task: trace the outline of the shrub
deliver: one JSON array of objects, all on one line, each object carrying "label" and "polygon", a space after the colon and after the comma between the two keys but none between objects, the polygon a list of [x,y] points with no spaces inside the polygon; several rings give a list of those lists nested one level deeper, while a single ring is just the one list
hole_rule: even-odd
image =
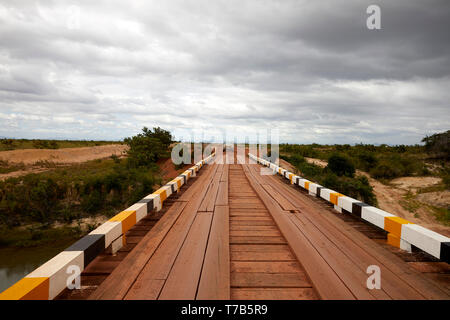
[{"label": "shrub", "polygon": [[358,163],[358,167],[365,171],[369,171],[373,168],[378,164],[378,160],[373,152],[368,151],[364,151],[358,154],[357,155]]},{"label": "shrub", "polygon": [[450,158],[450,129],[445,132],[439,133],[427,136],[421,140],[425,143],[425,149],[430,153],[434,155],[434,157],[449,160]]},{"label": "shrub", "polygon": [[124,140],[129,147],[128,154],[128,163],[129,167],[134,168],[142,166],[147,166],[150,164],[155,162],[161,158],[169,156],[169,146],[172,140],[171,133],[160,128],[154,128],[152,132],[146,126],[142,130],[143,132],[137,135]]},{"label": "shrub", "polygon": [[33,140],[33,147],[39,149],[58,149],[59,147],[57,142],[53,140],[52,141],[46,140]]},{"label": "shrub", "polygon": [[370,172],[371,176],[378,179],[380,178],[389,179],[393,179],[393,178],[401,176],[403,171],[402,168],[401,164],[397,163],[387,162],[389,161],[383,161],[373,169]]},{"label": "shrub", "polygon": [[344,176],[353,177],[355,172],[355,168],[353,163],[352,162],[347,156],[340,154],[332,154],[328,160],[328,163],[327,168],[339,176]]}]

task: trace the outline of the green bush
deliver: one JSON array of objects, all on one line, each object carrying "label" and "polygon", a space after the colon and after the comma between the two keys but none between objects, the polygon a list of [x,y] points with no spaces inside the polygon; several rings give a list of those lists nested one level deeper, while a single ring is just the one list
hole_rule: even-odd
[{"label": "green bush", "polygon": [[321,167],[307,162],[299,155],[292,155],[290,156],[282,156],[282,158],[295,166],[301,176],[312,181],[314,181],[326,187],[341,193],[360,200],[372,205],[376,205],[377,202],[376,197],[368,180],[365,176],[352,177],[343,175],[339,176],[330,169]]},{"label": "green bush", "polygon": [[355,172],[355,168],[353,163],[350,158],[342,154],[334,154],[329,157],[328,162],[327,168],[337,175],[340,176],[344,176],[353,177]]},{"label": "green bush", "polygon": [[33,147],[39,149],[58,149],[59,147],[58,143],[56,141],[52,140],[33,140]]},{"label": "green bush", "polygon": [[141,199],[153,191],[153,185],[160,184],[161,179],[155,175],[159,168],[155,164],[151,164],[146,167],[128,168],[125,162],[116,163],[108,158],[99,162],[95,161],[71,166],[69,170],[65,168],[57,168],[51,171],[8,179],[0,182],[0,224],[9,227],[36,222],[49,223],[53,221],[71,222],[72,220],[97,214],[109,215],[117,212]]},{"label": "green bush", "polygon": [[128,164],[130,168],[134,168],[142,166],[146,166],[159,160],[160,158],[169,157],[169,146],[172,140],[172,137],[169,131],[164,130],[160,128],[154,128],[152,132],[147,127],[143,127],[142,133],[132,137],[124,139],[125,143],[129,146],[128,155]]},{"label": "green bush", "polygon": [[383,161],[373,169],[370,172],[371,176],[378,179],[382,178],[385,179],[392,179],[396,177],[400,177],[403,173],[403,169],[400,163],[394,163],[386,161]]},{"label": "green bush", "polygon": [[332,172],[328,172],[323,178],[319,179],[319,183],[324,186],[339,192],[343,194],[354,198],[359,199],[371,205],[376,205],[377,201],[375,196],[373,192],[373,189],[368,180],[366,176],[359,176],[355,178],[348,177],[344,176],[338,176]]},{"label": "green bush", "polygon": [[374,153],[369,151],[364,151],[358,154],[357,155],[357,163],[359,168],[363,170],[368,172],[372,169],[378,164],[378,160]]},{"label": "green bush", "polygon": [[430,153],[436,158],[447,159],[445,160],[450,160],[450,129],[445,132],[439,133],[427,136],[421,140],[425,143],[425,149]]}]

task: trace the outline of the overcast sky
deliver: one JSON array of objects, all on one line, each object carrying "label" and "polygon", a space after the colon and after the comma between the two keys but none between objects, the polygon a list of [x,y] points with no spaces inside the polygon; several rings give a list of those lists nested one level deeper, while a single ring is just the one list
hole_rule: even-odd
[{"label": "overcast sky", "polygon": [[[450,4],[449,0],[329,1],[229,1],[208,0],[176,1],[62,1],[0,0],[0,137],[34,138],[119,139],[135,134],[144,126],[160,126],[170,130],[178,137],[184,136],[192,129],[206,137],[239,136],[270,128],[279,130],[280,142],[303,143],[368,143],[417,144],[424,135],[450,129]],[[371,3],[381,6],[381,30],[368,30],[366,9]]]}]

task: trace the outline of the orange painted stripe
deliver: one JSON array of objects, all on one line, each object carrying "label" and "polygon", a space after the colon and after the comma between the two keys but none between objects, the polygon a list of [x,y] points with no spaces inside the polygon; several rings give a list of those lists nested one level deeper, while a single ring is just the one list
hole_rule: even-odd
[{"label": "orange painted stripe", "polygon": [[24,278],[20,280],[12,286],[6,290],[0,293],[0,300],[48,300],[49,296],[49,277],[37,277],[35,278]]},{"label": "orange painted stripe", "polygon": [[344,196],[342,194],[338,193],[330,193],[330,202],[331,202],[336,205],[338,205],[338,199],[340,196]]},{"label": "orange painted stripe", "polygon": [[122,212],[118,214],[109,220],[110,221],[116,221],[121,222],[122,228],[122,233],[124,236],[126,232],[132,227],[136,224],[136,211],[122,211]]},{"label": "orange painted stripe", "polygon": [[393,234],[398,237],[401,237],[401,229],[403,224],[412,224],[412,222],[402,218],[394,216],[395,217],[385,217],[384,222],[384,230],[388,231],[388,232]]},{"label": "orange painted stripe", "polygon": [[391,233],[388,233],[387,238],[387,243],[393,246],[400,248],[400,238],[395,235]]},{"label": "orange painted stripe", "polygon": [[155,194],[159,194],[160,195],[161,205],[167,198],[167,193],[165,189],[160,188],[161,189],[159,189],[153,193]]},{"label": "orange painted stripe", "polygon": [[305,189],[309,190],[309,186],[310,182],[306,181],[308,182],[303,183],[305,184]]},{"label": "orange painted stripe", "polygon": [[289,174],[289,179],[292,184],[292,179],[294,175],[295,174]]}]

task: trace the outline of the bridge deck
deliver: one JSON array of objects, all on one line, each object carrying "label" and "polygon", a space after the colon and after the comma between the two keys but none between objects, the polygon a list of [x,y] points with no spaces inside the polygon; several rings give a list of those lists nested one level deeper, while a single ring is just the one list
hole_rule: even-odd
[{"label": "bridge deck", "polygon": [[[237,164],[224,165],[214,164],[207,166],[195,182],[176,199],[162,217],[90,295],[88,299],[431,299],[449,299],[449,291],[409,266],[406,262],[356,229],[312,198],[275,176],[260,175],[261,165]],[[368,290],[366,284],[368,276],[366,271],[371,264],[381,268],[381,290]]]}]

